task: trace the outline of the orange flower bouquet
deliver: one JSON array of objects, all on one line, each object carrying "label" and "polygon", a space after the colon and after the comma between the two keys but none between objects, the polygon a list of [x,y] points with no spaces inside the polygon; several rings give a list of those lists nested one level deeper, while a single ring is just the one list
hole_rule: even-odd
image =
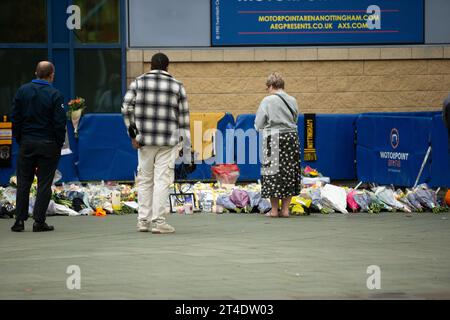
[{"label": "orange flower bouquet", "polygon": [[68,113],[73,125],[74,129],[74,134],[77,139],[78,137],[78,125],[82,115],[83,110],[86,108],[85,103],[85,99],[84,99],[80,97],[75,98],[77,99],[73,99],[68,103],[69,109]]},{"label": "orange flower bouquet", "polygon": [[106,211],[102,208],[101,207],[97,207],[94,213],[95,216],[99,217],[103,217],[107,215]]}]

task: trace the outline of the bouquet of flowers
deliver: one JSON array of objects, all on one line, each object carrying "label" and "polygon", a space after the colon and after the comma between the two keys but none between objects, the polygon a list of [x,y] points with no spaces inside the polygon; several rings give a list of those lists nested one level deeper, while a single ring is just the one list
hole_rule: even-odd
[{"label": "bouquet of flowers", "polygon": [[301,173],[303,177],[312,177],[310,178],[322,177],[322,174],[315,169],[310,167],[311,166],[306,166],[305,168],[301,168]]},{"label": "bouquet of flowers", "polygon": [[68,103],[69,109],[68,113],[73,125],[74,129],[74,134],[77,139],[78,137],[78,126],[83,110],[86,108],[85,103],[85,99],[84,99],[80,97],[75,98],[77,99],[73,99]]}]

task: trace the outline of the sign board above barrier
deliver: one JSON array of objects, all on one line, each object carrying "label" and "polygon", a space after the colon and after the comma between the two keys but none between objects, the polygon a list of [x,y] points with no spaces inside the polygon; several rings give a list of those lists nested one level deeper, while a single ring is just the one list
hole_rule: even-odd
[{"label": "sign board above barrier", "polygon": [[305,45],[328,44],[377,44],[424,43],[424,0],[226,0],[212,0],[212,29],[212,46],[254,45]]}]

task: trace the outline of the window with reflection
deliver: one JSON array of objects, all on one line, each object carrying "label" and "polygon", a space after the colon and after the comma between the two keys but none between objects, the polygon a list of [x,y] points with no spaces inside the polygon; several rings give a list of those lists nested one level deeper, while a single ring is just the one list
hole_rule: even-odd
[{"label": "window with reflection", "polygon": [[47,0],[1,0],[0,21],[0,43],[43,43],[47,42]]},{"label": "window with reflection", "polygon": [[75,30],[75,38],[78,43],[119,43],[120,39],[120,11],[119,0],[74,0],[73,3],[81,8],[81,30]]},{"label": "window with reflection", "polygon": [[121,83],[122,74],[121,71],[121,49],[79,49],[75,51],[75,73],[76,95],[85,98],[87,107],[86,112],[91,113],[116,113],[120,112],[122,100]]},{"label": "window with reflection", "polygon": [[22,85],[29,82],[35,78],[35,71],[37,63],[43,60],[47,60],[47,49],[0,49],[0,59],[2,70],[4,76],[0,77],[0,115],[9,114],[11,113],[12,102],[18,88]]}]

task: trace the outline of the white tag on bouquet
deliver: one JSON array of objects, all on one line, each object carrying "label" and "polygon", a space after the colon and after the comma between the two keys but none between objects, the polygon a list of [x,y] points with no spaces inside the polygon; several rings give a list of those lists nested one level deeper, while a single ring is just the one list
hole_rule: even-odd
[{"label": "white tag on bouquet", "polygon": [[70,145],[67,132],[67,127],[66,130],[65,141],[61,150],[61,156],[71,154],[73,153],[70,148]]}]

